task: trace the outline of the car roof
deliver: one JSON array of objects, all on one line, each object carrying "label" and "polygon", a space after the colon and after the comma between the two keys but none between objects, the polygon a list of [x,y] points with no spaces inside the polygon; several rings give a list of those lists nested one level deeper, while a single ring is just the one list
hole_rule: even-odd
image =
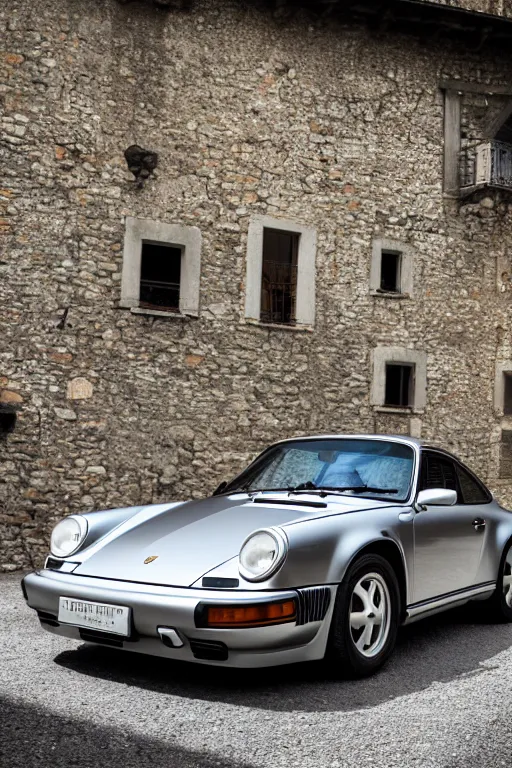
[{"label": "car roof", "polygon": [[[322,440],[345,439],[377,440],[399,442],[420,447],[425,445],[425,442],[420,439],[405,435],[385,434],[361,434],[330,434],[308,435],[298,435],[292,438],[288,438],[277,442],[279,444],[298,441],[299,440]],[[436,447],[429,445],[429,447]]]}]

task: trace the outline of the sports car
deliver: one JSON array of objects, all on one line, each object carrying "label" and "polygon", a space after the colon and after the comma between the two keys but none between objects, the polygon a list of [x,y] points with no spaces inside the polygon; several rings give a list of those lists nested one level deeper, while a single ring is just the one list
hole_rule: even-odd
[{"label": "sports car", "polygon": [[475,600],[497,621],[512,621],[512,514],[500,506],[477,476],[449,452],[409,437],[376,435],[330,435],[283,440],[269,447],[232,481],[222,483],[210,497],[197,501],[166,503],[67,516],[55,526],[45,567],[23,578],[23,594],[45,630],[73,639],[166,658],[233,667],[260,667],[324,659],[332,676],[365,676],[377,670],[391,655],[399,626]]}]

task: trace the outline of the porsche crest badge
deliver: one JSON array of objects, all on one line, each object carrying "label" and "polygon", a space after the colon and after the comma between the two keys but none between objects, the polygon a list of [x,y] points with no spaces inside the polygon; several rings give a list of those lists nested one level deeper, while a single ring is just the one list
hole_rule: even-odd
[{"label": "porsche crest badge", "polygon": [[149,564],[156,560],[159,557],[157,556],[149,556],[151,557],[147,557],[144,561],[144,564]]}]

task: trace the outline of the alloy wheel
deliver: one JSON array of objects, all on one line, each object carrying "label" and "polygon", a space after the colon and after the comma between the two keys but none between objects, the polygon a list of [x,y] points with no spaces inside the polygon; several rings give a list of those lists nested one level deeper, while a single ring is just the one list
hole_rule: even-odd
[{"label": "alloy wheel", "polygon": [[[359,580],[353,590],[350,602],[349,617],[351,638],[357,651],[364,656],[370,658],[377,655],[382,649],[386,642],[389,633],[391,616],[390,593],[385,580],[379,573],[368,573]],[[510,555],[509,573],[511,574],[508,589],[512,606],[512,549]]]},{"label": "alloy wheel", "polygon": [[503,593],[505,601],[508,607],[512,608],[512,546],[508,551],[505,561],[504,565],[503,580]]}]

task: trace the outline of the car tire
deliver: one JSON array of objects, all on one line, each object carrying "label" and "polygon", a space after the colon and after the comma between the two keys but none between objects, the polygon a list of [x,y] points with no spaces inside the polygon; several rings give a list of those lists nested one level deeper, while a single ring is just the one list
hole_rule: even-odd
[{"label": "car tire", "polygon": [[491,598],[483,603],[486,618],[495,623],[503,623],[512,622],[512,543],[509,543],[505,549],[502,556],[496,588]]},{"label": "car tire", "polygon": [[395,646],[400,614],[400,591],[398,581],[394,570],[386,559],[378,555],[368,554],[360,557],[351,565],[338,589],[331,623],[330,632],[325,660],[330,674],[337,677],[354,678],[364,677],[374,673],[387,661]]}]

